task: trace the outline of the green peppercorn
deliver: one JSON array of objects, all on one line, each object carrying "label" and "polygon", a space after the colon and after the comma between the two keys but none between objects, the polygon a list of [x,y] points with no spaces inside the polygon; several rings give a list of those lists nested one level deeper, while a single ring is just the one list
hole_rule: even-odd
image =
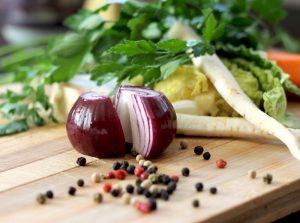
[{"label": "green peppercorn", "polygon": [[101,203],[103,199],[103,197],[101,193],[95,193],[93,197],[94,202],[97,203]]},{"label": "green peppercorn", "polygon": [[47,198],[52,199],[54,196],[53,192],[50,190],[48,190],[45,195],[46,195]]},{"label": "green peppercorn", "polygon": [[200,146],[196,146],[194,149],[194,153],[197,155],[201,155],[202,154],[204,150],[202,146],[198,145]]},{"label": "green peppercorn", "polygon": [[79,166],[85,166],[86,164],[86,158],[84,157],[79,157],[76,162]]},{"label": "green peppercorn", "polygon": [[264,183],[269,184],[271,184],[273,179],[273,176],[270,174],[266,174],[263,178]]},{"label": "green peppercorn", "polygon": [[183,168],[181,172],[182,172],[182,176],[186,176],[185,177],[189,176],[190,172],[189,168],[185,167],[186,168]]},{"label": "green peppercorn", "polygon": [[46,202],[46,196],[45,195],[40,193],[40,194],[37,195],[36,199],[37,203],[41,204],[45,204]]}]

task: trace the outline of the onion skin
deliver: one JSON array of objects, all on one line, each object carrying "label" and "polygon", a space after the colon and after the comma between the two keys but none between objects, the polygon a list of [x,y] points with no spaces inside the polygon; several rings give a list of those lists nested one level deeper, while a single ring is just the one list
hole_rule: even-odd
[{"label": "onion skin", "polygon": [[116,111],[113,106],[112,102],[110,98],[101,96],[93,92],[88,92],[81,95],[74,104],[68,116],[66,127],[68,137],[71,143],[76,150],[81,153],[86,155],[101,158],[119,157],[125,155],[125,139],[121,124]]}]

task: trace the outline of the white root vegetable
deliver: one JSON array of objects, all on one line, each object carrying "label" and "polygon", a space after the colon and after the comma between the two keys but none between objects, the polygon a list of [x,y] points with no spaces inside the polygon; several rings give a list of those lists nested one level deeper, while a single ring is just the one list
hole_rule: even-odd
[{"label": "white root vegetable", "polygon": [[[190,136],[200,136],[223,137],[248,138],[277,139],[271,135],[264,131],[256,127],[245,119],[240,117],[219,117],[203,116],[199,116],[187,114],[177,114],[177,134],[180,134]],[[288,129],[295,135],[300,138],[300,129]]]},{"label": "white root vegetable", "polygon": [[185,114],[198,115],[199,113],[197,104],[194,101],[190,100],[181,100],[179,101],[173,102],[172,104],[176,113],[181,113]]},{"label": "white root vegetable", "polygon": [[193,62],[196,67],[200,69],[205,73],[212,83],[216,89],[231,107],[252,124],[261,130],[277,138],[281,141],[286,145],[293,156],[299,160],[300,160],[300,138],[293,134],[289,129],[285,127],[273,118],[269,116],[265,113],[257,108],[253,102],[249,99],[241,89],[231,73],[218,57],[215,55],[210,56],[208,55],[193,58]]}]

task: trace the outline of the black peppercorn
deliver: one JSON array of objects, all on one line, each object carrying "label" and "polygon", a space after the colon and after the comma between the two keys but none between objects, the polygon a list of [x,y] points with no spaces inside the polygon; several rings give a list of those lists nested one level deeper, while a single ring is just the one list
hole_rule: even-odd
[{"label": "black peppercorn", "polygon": [[130,184],[129,183],[126,187],[126,191],[130,194],[132,194],[134,191],[134,186]]},{"label": "black peppercorn", "polygon": [[83,179],[79,179],[77,182],[77,186],[82,187],[84,186],[84,180]]},{"label": "black peppercorn", "polygon": [[68,193],[70,194],[68,195],[74,196],[76,192],[76,188],[71,186],[72,187],[69,187]]},{"label": "black peppercorn", "polygon": [[150,197],[149,201],[149,205],[151,210],[156,210],[157,208],[157,203],[155,199],[151,199]]},{"label": "black peppercorn", "polygon": [[202,154],[204,150],[202,146],[198,145],[200,146],[196,146],[194,149],[194,153],[197,155],[201,155]]},{"label": "black peppercorn", "polygon": [[169,194],[166,190],[162,189],[160,192],[161,196],[162,199],[166,201],[170,200],[169,199]]},{"label": "black peppercorn", "polygon": [[167,189],[166,189],[169,194],[172,194],[175,190],[177,185],[175,184],[177,183],[171,182],[167,185]]},{"label": "black peppercorn", "polygon": [[166,185],[171,181],[171,178],[167,175],[163,175],[162,178],[162,183]]},{"label": "black peppercorn", "polygon": [[203,152],[203,159],[205,160],[209,160],[211,158],[211,154],[209,152],[205,152],[204,154]]},{"label": "black peppercorn", "polygon": [[204,186],[203,187],[203,183],[199,182],[195,184],[196,191],[201,192],[202,191]]},{"label": "black peppercorn", "polygon": [[126,170],[128,173],[133,175],[134,174],[135,166],[133,165],[129,165],[126,169]]},{"label": "black peppercorn", "polygon": [[115,170],[119,170],[121,166],[121,163],[117,162],[114,162],[113,165],[113,169]]},{"label": "black peppercorn", "polygon": [[161,195],[160,191],[156,190],[155,189],[152,193],[152,194],[151,198],[156,199],[161,197]]},{"label": "black peppercorn", "polygon": [[199,200],[195,199],[195,201],[194,199],[192,203],[193,207],[197,208],[198,206],[199,208],[200,202],[199,204]]},{"label": "black peppercorn", "polygon": [[163,175],[161,174],[159,174],[157,179],[158,183],[162,183],[163,182],[162,178],[163,180]]},{"label": "black peppercorn", "polygon": [[148,189],[144,189],[143,195],[147,198],[149,198],[153,195],[152,194]]},{"label": "black peppercorn", "polygon": [[84,157],[79,157],[76,162],[79,166],[85,166],[86,164],[86,158]]},{"label": "black peppercorn", "polygon": [[46,195],[47,198],[52,199],[54,196],[53,192],[50,190],[48,190],[45,195]]},{"label": "black peppercorn", "polygon": [[142,182],[143,181],[139,178],[137,178],[135,182],[136,186],[140,186],[140,185]]},{"label": "black peppercorn", "polygon": [[121,162],[121,165],[125,166],[127,168],[129,165],[128,161],[124,160]]},{"label": "black peppercorn", "polygon": [[210,190],[211,195],[212,194],[216,194],[217,192],[217,188],[215,187],[211,187]]},{"label": "black peppercorn", "polygon": [[121,192],[117,189],[112,189],[111,191],[111,195],[114,197],[118,197],[120,193]]},{"label": "black peppercorn", "polygon": [[142,193],[143,195],[144,189],[144,188],[139,186],[137,189],[137,194],[141,195]]},{"label": "black peppercorn", "polygon": [[190,172],[189,168],[185,167],[186,168],[183,168],[181,172],[182,172],[182,176],[186,176],[185,177],[189,176]]}]

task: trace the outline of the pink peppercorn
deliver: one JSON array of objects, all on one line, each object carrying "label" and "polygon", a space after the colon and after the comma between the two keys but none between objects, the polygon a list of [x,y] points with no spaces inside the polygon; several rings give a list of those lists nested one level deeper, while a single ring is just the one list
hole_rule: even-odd
[{"label": "pink peppercorn", "polygon": [[143,168],[138,166],[138,167],[135,168],[134,173],[136,176],[140,177],[141,175],[144,171],[144,169]]},{"label": "pink peppercorn", "polygon": [[127,174],[126,171],[122,170],[118,170],[114,172],[115,178],[116,178],[120,180],[124,180]]},{"label": "pink peppercorn", "polygon": [[140,176],[141,179],[144,180],[148,179],[149,175],[149,173],[147,172],[143,172]]},{"label": "pink peppercorn", "polygon": [[105,183],[104,185],[103,183],[103,190],[108,193],[111,191],[112,187],[113,186],[109,183]]},{"label": "pink peppercorn", "polygon": [[227,162],[226,161],[222,159],[218,159],[216,162],[216,166],[219,168],[225,168],[227,164]]},{"label": "pink peppercorn", "polygon": [[176,184],[179,180],[179,177],[175,175],[171,177],[172,181],[174,181]]},{"label": "pink peppercorn", "polygon": [[135,203],[135,207],[140,211],[143,213],[149,213],[151,210],[150,204],[148,202],[144,202],[138,201]]},{"label": "pink peppercorn", "polygon": [[111,171],[107,173],[107,177],[108,179],[112,179],[116,177],[115,176],[114,172]]}]

